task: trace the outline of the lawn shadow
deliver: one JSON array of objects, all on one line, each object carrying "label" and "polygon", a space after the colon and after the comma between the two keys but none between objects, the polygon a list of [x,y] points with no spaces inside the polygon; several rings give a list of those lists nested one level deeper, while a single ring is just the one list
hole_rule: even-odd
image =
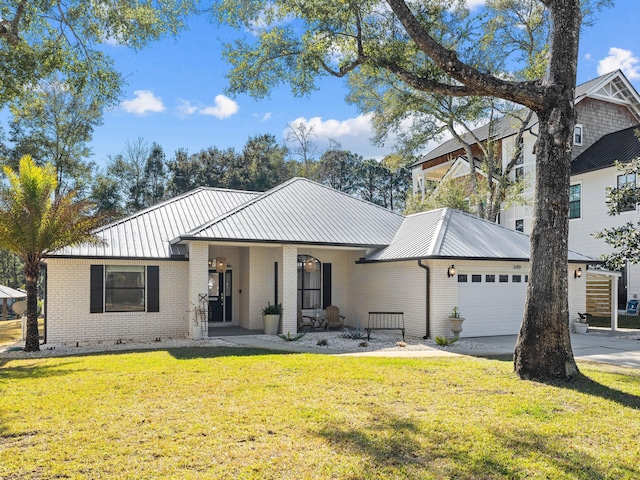
[{"label": "lawn shadow", "polygon": [[4,381],[7,380],[32,379],[44,378],[67,375],[78,372],[79,370],[68,367],[78,362],[70,361],[53,365],[21,365],[11,366],[10,362],[23,359],[11,358],[0,359],[0,379]]},{"label": "lawn shadow", "polygon": [[[574,390],[586,394],[599,397],[609,401],[613,401],[625,407],[636,409],[640,409],[640,397],[636,395],[612,388],[594,380],[582,373],[568,381],[564,381],[558,380],[546,382],[540,382],[551,386]],[[483,355],[477,357],[502,362],[513,362],[513,355]],[[630,373],[625,373],[621,371],[616,372],[612,372],[613,374],[640,377],[636,370],[624,369]]]},{"label": "lawn shadow", "polygon": [[[429,478],[455,478],[466,479],[491,478],[525,478],[517,457],[527,458],[537,457],[541,468],[548,466],[563,473],[569,478],[605,479],[611,477],[607,465],[595,457],[572,447],[569,443],[559,450],[557,442],[543,434],[517,428],[504,430],[488,425],[483,428],[468,419],[472,428],[468,429],[463,421],[459,426],[442,424],[426,425],[414,420],[378,410],[371,414],[372,423],[356,426],[349,422],[337,422],[325,426],[315,433],[331,445],[331,449],[345,455],[355,455],[363,458],[363,470],[360,475],[352,478],[369,478],[373,476],[397,475],[400,471],[404,478],[418,478],[428,473]],[[625,465],[616,465],[622,478],[639,478],[640,469]],[[476,443],[478,434],[485,441]],[[482,428],[484,433],[478,433],[478,428]],[[493,441],[487,441],[487,434]]]},{"label": "lawn shadow", "polygon": [[165,349],[171,356],[179,360],[186,360],[200,358],[235,357],[245,357],[271,355],[300,355],[300,353],[267,349],[244,347],[182,347],[178,348]]},{"label": "lawn shadow", "polygon": [[336,451],[347,451],[367,456],[372,464],[374,470],[378,467],[407,465],[408,463],[417,464],[425,463],[420,454],[421,446],[417,438],[420,433],[420,427],[411,420],[381,412],[376,412],[374,424],[360,428],[352,427],[344,423],[329,424],[320,429],[317,434],[331,444]]}]

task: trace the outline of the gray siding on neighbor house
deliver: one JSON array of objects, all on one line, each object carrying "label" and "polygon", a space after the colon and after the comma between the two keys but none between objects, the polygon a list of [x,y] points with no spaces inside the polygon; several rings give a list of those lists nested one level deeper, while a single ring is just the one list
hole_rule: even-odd
[{"label": "gray siding on neighbor house", "polygon": [[104,245],[83,245],[76,247],[68,247],[56,252],[51,256],[119,257],[144,258],[170,258],[169,241],[182,233],[203,224],[244,203],[258,195],[254,192],[245,192],[201,187],[151,207],[99,229],[96,234],[105,241]]},{"label": "gray siding on neighbor house", "polygon": [[183,235],[181,238],[212,239],[267,242],[323,244],[354,246],[375,246],[388,245],[392,240],[404,217],[397,213],[314,182],[300,178],[294,178],[206,225]]}]

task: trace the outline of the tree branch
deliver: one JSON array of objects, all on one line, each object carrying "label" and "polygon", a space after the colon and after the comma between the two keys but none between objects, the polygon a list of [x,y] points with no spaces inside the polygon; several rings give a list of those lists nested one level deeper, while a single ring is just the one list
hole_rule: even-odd
[{"label": "tree branch", "polygon": [[[483,73],[459,60],[455,51],[449,50],[435,40],[429,34],[412,13],[404,0],[386,0],[389,5],[419,49],[432,59],[440,69],[465,86],[467,93],[457,95],[485,95],[498,97],[524,105],[535,110],[543,109],[544,104],[544,97],[545,89],[534,82],[513,82],[500,79],[492,75]],[[439,84],[429,79],[422,79],[418,82],[429,88],[437,88]],[[441,90],[430,90],[444,93],[455,94]]]},{"label": "tree branch", "polygon": [[26,6],[27,0],[21,0],[18,4],[14,18],[10,21],[4,19],[0,21],[0,37],[6,40],[10,46],[16,46],[21,40],[19,33],[20,22],[22,18]]}]

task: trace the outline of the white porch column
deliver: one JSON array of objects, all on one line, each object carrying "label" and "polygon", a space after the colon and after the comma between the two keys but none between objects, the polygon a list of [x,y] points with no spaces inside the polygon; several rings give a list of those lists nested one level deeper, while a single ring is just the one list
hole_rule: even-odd
[{"label": "white porch column", "polygon": [[282,322],[282,333],[286,334],[288,332],[295,333],[297,330],[297,246],[285,245],[282,248],[282,279],[281,302],[283,307]]},{"label": "white porch column", "polygon": [[191,242],[189,246],[189,324],[189,338],[198,339],[202,337],[202,325],[198,322],[196,325],[196,308],[201,307],[199,294],[208,294],[208,244],[201,242]]},{"label": "white porch column", "polygon": [[611,304],[611,330],[615,332],[618,328],[618,276],[610,276],[612,297]]}]

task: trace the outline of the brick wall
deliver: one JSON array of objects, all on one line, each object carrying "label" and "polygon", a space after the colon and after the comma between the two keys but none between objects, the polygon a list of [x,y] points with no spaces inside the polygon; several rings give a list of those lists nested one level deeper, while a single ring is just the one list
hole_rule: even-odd
[{"label": "brick wall", "polygon": [[[80,259],[47,259],[47,340],[51,343],[66,343],[129,340],[152,340],[157,337],[166,338],[186,338],[189,333],[188,307],[189,303],[185,288],[189,275],[189,262],[164,261],[160,262],[127,260],[123,261],[112,260]],[[138,312],[118,312],[98,314],[89,314],[90,290],[90,268],[91,264],[116,265],[159,266],[160,294],[160,311],[152,313]]]}]

